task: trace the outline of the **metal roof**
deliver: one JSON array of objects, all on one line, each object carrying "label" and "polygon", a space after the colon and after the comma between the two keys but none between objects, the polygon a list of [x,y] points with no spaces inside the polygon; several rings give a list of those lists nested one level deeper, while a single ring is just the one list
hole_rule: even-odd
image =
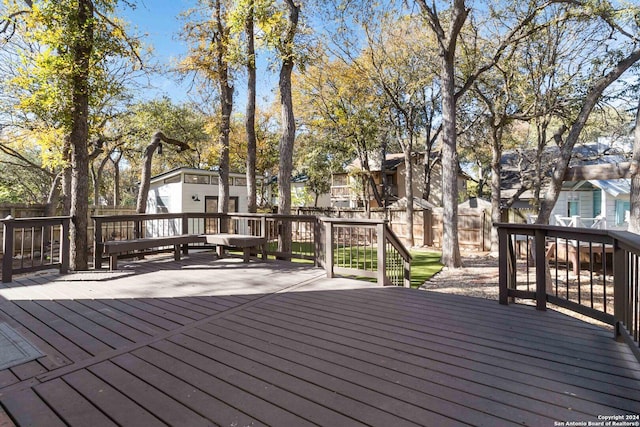
[{"label": "metal roof", "polygon": [[589,180],[588,182],[615,197],[617,197],[620,195],[626,195],[630,194],[631,190],[631,183],[630,179],[626,179],[622,179],[600,180]]}]

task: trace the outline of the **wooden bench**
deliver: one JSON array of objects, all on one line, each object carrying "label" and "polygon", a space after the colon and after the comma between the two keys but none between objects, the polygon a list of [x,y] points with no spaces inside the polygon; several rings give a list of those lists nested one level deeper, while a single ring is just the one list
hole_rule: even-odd
[{"label": "wooden bench", "polygon": [[219,234],[210,234],[204,235],[206,242],[217,246],[217,253],[220,258],[222,258],[224,254],[224,248],[241,248],[243,251],[243,262],[249,262],[251,250],[253,248],[259,249],[263,260],[267,260],[266,253],[266,238],[264,237],[238,234],[229,234],[221,233]]},{"label": "wooden bench", "polygon": [[[181,256],[180,246],[191,243],[206,242],[205,236],[201,235],[189,234],[191,235],[180,235],[142,238],[129,240],[118,240],[104,241],[102,244],[104,254],[109,256],[109,266],[110,270],[117,270],[117,265],[118,255],[123,253],[166,246],[174,246],[174,260],[179,261]],[[94,268],[101,268],[103,265],[99,265]]]}]

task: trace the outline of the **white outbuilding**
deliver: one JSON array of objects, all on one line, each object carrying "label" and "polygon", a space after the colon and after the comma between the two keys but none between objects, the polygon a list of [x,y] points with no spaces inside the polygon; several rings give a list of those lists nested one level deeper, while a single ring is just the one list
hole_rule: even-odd
[{"label": "white outbuilding", "polygon": [[[181,167],[152,177],[150,181],[150,188],[147,201],[147,213],[211,212],[218,212],[218,195],[219,175],[217,171]],[[229,212],[248,212],[247,195],[247,186],[246,175],[239,173],[230,173],[229,184]],[[258,179],[257,186],[259,191],[261,185],[261,180]]]}]

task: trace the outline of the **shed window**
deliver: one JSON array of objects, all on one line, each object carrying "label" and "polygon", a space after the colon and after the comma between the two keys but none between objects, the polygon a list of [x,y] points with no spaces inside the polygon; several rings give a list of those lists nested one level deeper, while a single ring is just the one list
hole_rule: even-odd
[{"label": "shed window", "polygon": [[210,182],[210,178],[208,175],[190,174],[185,174],[184,177],[184,183],[197,184],[209,184]]},{"label": "shed window", "polygon": [[166,184],[173,183],[177,183],[181,182],[181,175],[178,174],[178,175],[164,179],[164,183]]}]

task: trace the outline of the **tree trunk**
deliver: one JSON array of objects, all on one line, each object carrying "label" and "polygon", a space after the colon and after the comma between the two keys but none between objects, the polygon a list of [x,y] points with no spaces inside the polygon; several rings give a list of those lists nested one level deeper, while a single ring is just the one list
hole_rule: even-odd
[{"label": "tree trunk", "polygon": [[[282,65],[279,77],[280,100],[282,119],[282,126],[283,132],[279,144],[279,152],[280,156],[278,176],[278,193],[279,201],[278,214],[289,215],[291,212],[291,177],[293,169],[293,152],[296,130],[292,96],[292,86],[291,77],[294,65],[293,45],[299,17],[299,7],[291,0],[285,0],[289,12],[286,36],[281,42],[280,51],[282,58]],[[284,221],[281,226],[281,231],[279,241],[279,251],[286,253],[291,251],[291,222]]]},{"label": "tree trunk", "polygon": [[462,266],[459,246],[458,223],[458,171],[455,92],[454,53],[450,52],[443,59],[443,71],[442,78],[443,82],[442,101],[443,118],[442,163],[443,187],[442,191],[443,197],[443,215],[442,262],[446,267],[457,268]]},{"label": "tree trunk", "polygon": [[634,133],[633,152],[631,166],[631,176],[630,215],[628,231],[638,234],[640,234],[640,175],[639,171],[640,159],[640,102],[636,114]]},{"label": "tree trunk", "polygon": [[441,57],[442,81],[442,156],[441,160],[443,180],[443,240],[442,263],[449,268],[457,268],[462,266],[459,247],[458,228],[458,182],[458,169],[456,119],[455,64],[455,55],[458,37],[466,19],[468,12],[464,0],[454,0],[450,11],[449,28],[445,31],[437,14],[435,3],[428,7],[426,0],[419,0],[418,4],[421,10],[426,16],[426,20],[435,34],[438,42]]},{"label": "tree trunk", "polygon": [[[492,149],[491,172],[491,216],[492,224],[497,223],[501,221],[501,171],[500,160],[502,156],[502,144],[497,134],[495,128],[492,134]],[[491,247],[490,251],[492,255],[497,256],[499,252],[499,242],[497,229],[493,224],[491,230]]]},{"label": "tree trunk", "polygon": [[60,193],[61,191],[60,186],[62,178],[62,172],[55,176],[51,184],[45,207],[44,214],[45,217],[49,217],[56,216],[57,212],[57,208],[60,200]]},{"label": "tree trunk", "polygon": [[415,246],[414,237],[414,232],[413,228],[414,221],[413,217],[414,211],[414,206],[413,178],[412,155],[412,144],[410,143],[407,147],[403,147],[405,167],[406,171],[405,176],[406,198],[407,199],[406,212],[407,238],[410,247]]},{"label": "tree trunk", "polygon": [[80,33],[71,49],[73,57],[74,68],[71,79],[72,101],[71,127],[69,140],[71,145],[72,153],[71,194],[71,206],[70,213],[72,217],[70,231],[70,268],[77,271],[87,269],[89,256],[88,245],[88,224],[89,164],[87,143],[89,132],[88,122],[89,102],[89,77],[90,59],[93,48],[94,31],[93,16],[93,3],[89,0],[78,0],[77,25]]},{"label": "tree trunk", "polygon": [[257,145],[255,127],[256,95],[256,65],[254,35],[254,0],[249,1],[249,12],[246,18],[245,25],[245,32],[247,39],[247,52],[248,56],[247,69],[248,76],[247,97],[247,102],[245,123],[247,138],[247,159],[246,163],[247,191],[248,212],[253,213],[257,212],[257,199],[256,174],[257,152]]},{"label": "tree trunk", "polygon": [[120,173],[119,164],[122,158],[122,152],[119,152],[117,159],[111,159],[114,169],[114,174],[113,181],[114,179],[113,188],[113,206],[115,207],[119,206],[121,202],[120,179]]},{"label": "tree trunk", "polygon": [[221,126],[219,138],[220,145],[222,149],[220,156],[219,167],[219,183],[218,212],[223,213],[227,213],[229,208],[229,177],[230,171],[229,148],[230,118],[232,110],[232,105],[233,87],[229,86],[227,79],[220,80],[221,100]]},{"label": "tree trunk", "polygon": [[136,205],[136,213],[146,213],[147,202],[150,184],[152,161],[153,155],[161,141],[154,135],[151,142],[145,149],[143,157],[141,174],[140,185]]},{"label": "tree trunk", "polygon": [[162,142],[179,147],[178,148],[178,152],[184,151],[191,148],[186,143],[167,137],[161,132],[156,132],[153,136],[150,144],[145,149],[143,157],[140,184],[136,206],[136,213],[145,213],[150,185],[151,171],[153,153],[156,151]]}]

